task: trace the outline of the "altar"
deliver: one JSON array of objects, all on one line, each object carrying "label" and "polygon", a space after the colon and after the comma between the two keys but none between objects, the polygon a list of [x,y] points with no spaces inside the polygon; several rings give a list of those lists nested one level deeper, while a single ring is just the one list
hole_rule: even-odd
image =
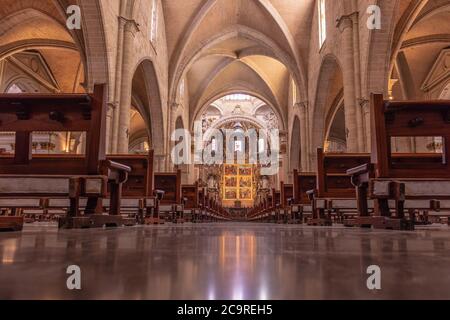
[{"label": "altar", "polygon": [[255,175],[255,169],[253,165],[245,164],[227,164],[223,165],[221,186],[222,202],[224,207],[238,209],[254,207],[254,196],[256,192]]}]

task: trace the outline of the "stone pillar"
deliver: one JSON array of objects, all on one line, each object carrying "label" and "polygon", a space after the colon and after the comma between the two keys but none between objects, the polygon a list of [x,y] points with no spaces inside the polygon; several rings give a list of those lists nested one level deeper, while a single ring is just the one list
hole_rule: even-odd
[{"label": "stone pillar", "polygon": [[307,114],[308,102],[301,102],[296,104],[298,110],[300,125],[300,140],[297,142],[300,143],[300,151],[301,155],[300,159],[301,171],[303,172],[308,171],[309,167],[309,150],[308,146],[307,127],[308,117],[307,119]]},{"label": "stone pillar", "polygon": [[360,45],[359,18],[359,13],[355,11],[351,16],[353,24],[353,36],[354,56],[354,68],[355,83],[356,113],[358,128],[358,147],[360,152],[368,152],[367,146],[365,142],[365,135],[364,119],[362,107],[359,102],[362,96],[362,89],[361,68]]},{"label": "stone pillar", "polygon": [[114,118],[115,106],[113,103],[108,103],[107,113],[106,128],[106,134],[105,141],[107,142],[106,147],[106,153],[111,155],[112,151],[112,147],[111,143],[112,139],[112,130]]},{"label": "stone pillar", "polygon": [[342,60],[341,58],[343,75],[344,89],[345,117],[347,134],[347,152],[351,153],[359,151],[358,132],[362,129],[361,121],[358,120],[358,108],[356,100],[355,83],[354,53],[353,32],[353,22],[352,15],[346,15],[339,18],[337,24],[342,36]]},{"label": "stone pillar", "polygon": [[113,153],[117,153],[118,139],[119,117],[119,106],[121,94],[122,67],[123,59],[123,49],[124,29],[127,21],[128,20],[119,15],[118,22],[118,37],[117,41],[116,64],[115,76],[114,95],[114,101],[112,105],[113,111],[111,127],[110,152]]},{"label": "stone pillar", "polygon": [[367,152],[371,152],[371,125],[370,108],[370,104],[369,100],[365,98],[361,98],[359,102],[362,111],[363,121],[363,125],[365,129],[365,141],[366,145],[364,150]]},{"label": "stone pillar", "polygon": [[171,157],[171,153],[175,145],[175,142],[171,141],[173,132],[177,129],[176,127],[176,123],[178,111],[179,107],[180,109],[180,104],[178,103],[174,103],[170,105],[170,107],[168,117],[169,117],[168,122],[168,128],[167,126],[168,133],[167,138],[168,140],[166,145],[168,146],[167,169],[169,171],[171,171],[174,166],[173,160]]},{"label": "stone pillar", "polygon": [[118,115],[119,115],[117,131],[117,152],[123,154],[128,153],[129,141],[130,113],[131,107],[131,102],[133,73],[133,43],[135,35],[139,30],[137,23],[133,20],[127,20],[124,28],[123,51],[122,69],[120,91],[120,99]]},{"label": "stone pillar", "polygon": [[155,172],[160,173],[166,172],[165,168],[166,156],[164,155],[155,155],[154,158],[154,162],[155,166],[154,168]]}]

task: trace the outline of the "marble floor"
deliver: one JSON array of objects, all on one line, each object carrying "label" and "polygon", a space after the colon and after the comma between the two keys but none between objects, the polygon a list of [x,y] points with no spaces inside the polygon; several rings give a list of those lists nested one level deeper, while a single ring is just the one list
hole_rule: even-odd
[{"label": "marble floor", "polygon": [[[173,225],[116,229],[60,231],[49,225],[28,225],[22,233],[0,233],[0,299],[188,299],[254,300],[341,299],[450,299],[450,228],[438,227],[411,232],[378,231],[338,228],[318,228],[301,226],[230,223],[229,224]],[[67,290],[67,268],[72,264],[81,268],[81,290]],[[368,290],[367,285],[367,268],[374,264],[381,268],[381,290]]]}]

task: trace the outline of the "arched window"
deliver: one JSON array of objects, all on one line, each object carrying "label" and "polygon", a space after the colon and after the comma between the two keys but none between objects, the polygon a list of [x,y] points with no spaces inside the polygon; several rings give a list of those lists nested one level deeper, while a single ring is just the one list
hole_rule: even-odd
[{"label": "arched window", "polygon": [[318,11],[319,31],[319,43],[320,47],[322,47],[325,41],[327,36],[326,27],[326,5],[325,0],[318,0]]},{"label": "arched window", "polygon": [[258,149],[259,153],[264,153],[266,148],[264,147],[266,147],[266,143],[265,139],[261,138],[258,141]]},{"label": "arched window", "polygon": [[9,87],[6,92],[7,93],[12,94],[21,93],[25,92],[15,83],[10,86]]},{"label": "arched window", "polygon": [[292,104],[294,107],[297,102],[297,88],[296,84],[294,80],[293,79],[291,83],[292,89]]},{"label": "arched window", "polygon": [[151,19],[150,28],[150,41],[153,43],[155,43],[157,37],[158,25],[158,0],[153,0],[152,5]]}]

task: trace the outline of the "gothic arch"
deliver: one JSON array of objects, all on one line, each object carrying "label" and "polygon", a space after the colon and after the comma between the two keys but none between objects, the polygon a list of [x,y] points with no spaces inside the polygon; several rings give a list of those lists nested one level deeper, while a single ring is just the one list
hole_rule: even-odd
[{"label": "gothic arch", "polygon": [[230,89],[221,91],[210,98],[194,113],[193,120],[191,126],[191,128],[193,131],[195,122],[214,102],[228,95],[236,94],[237,93],[242,94],[246,94],[258,98],[271,108],[274,112],[279,120],[280,130],[285,130],[286,127],[284,119],[281,115],[280,111],[274,105],[268,98],[256,91],[248,89],[243,89],[230,88]]},{"label": "gothic arch", "polygon": [[133,85],[133,94],[139,94],[142,102],[142,109],[140,112],[148,126],[150,132],[152,148],[155,150],[155,154],[164,154],[165,150],[165,129],[163,113],[163,109],[160,91],[160,87],[156,71],[153,62],[149,59],[146,58],[138,63],[134,73],[133,80],[135,85],[137,77],[143,80],[142,87],[138,89]]},{"label": "gothic arch", "polygon": [[187,54],[182,58],[174,71],[171,82],[171,86],[170,101],[176,101],[176,92],[180,82],[191,67],[193,63],[203,56],[211,48],[227,40],[241,36],[242,37],[256,42],[260,46],[267,49],[267,51],[259,51],[261,55],[265,55],[281,62],[287,69],[295,81],[297,85],[301,90],[302,96],[306,96],[306,89],[304,77],[298,70],[294,59],[286,52],[282,49],[271,39],[258,31],[242,25],[235,25],[225,30],[211,38],[204,41],[195,49],[189,54]]},{"label": "gothic arch", "polygon": [[330,90],[333,84],[332,81],[337,74],[342,75],[342,69],[338,59],[333,55],[330,54],[325,56],[322,62],[317,83],[316,91],[316,95],[312,119],[313,126],[312,137],[312,149],[311,151],[314,158],[316,148],[324,146],[326,130],[326,120],[327,110],[331,107],[335,97],[330,97]]}]

